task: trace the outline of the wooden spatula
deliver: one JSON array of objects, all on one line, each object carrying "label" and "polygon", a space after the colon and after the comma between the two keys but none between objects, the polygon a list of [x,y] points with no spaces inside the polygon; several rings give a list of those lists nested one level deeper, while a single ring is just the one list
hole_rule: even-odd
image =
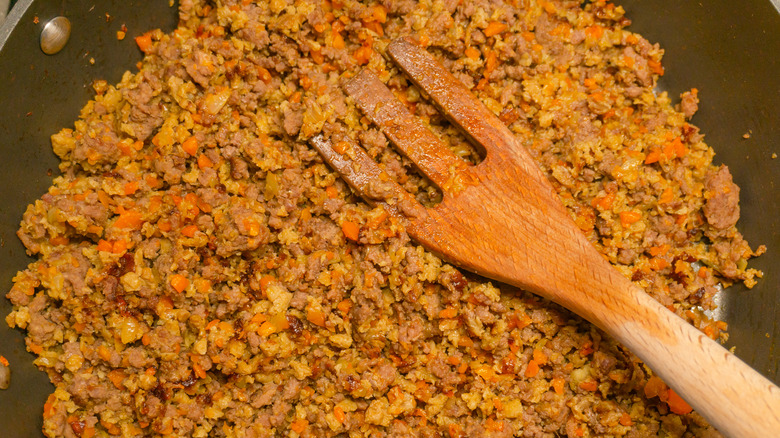
[{"label": "wooden spatula", "polygon": [[421,89],[425,90],[445,114],[487,152],[485,160],[472,166],[459,159],[394,97],[391,91],[372,73],[365,69],[344,86],[367,117],[444,192],[442,203],[433,208],[425,208],[395,182],[356,144],[340,143],[336,149],[321,135],[311,142],[331,166],[369,203],[379,204],[406,224],[408,234],[435,254],[463,269],[528,290],[562,305],[595,324],[631,350],[704,417],[726,435],[734,437],[780,437],[780,389],[715,342],[658,303],[611,266],[589,242],[572,221],[546,177],[512,133],[457,80],[427,52],[403,38],[388,45],[388,54]]}]

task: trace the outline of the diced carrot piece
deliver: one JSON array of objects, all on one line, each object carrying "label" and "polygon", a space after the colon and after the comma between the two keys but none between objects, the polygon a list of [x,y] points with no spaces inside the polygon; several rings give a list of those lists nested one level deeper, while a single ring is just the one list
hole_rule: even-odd
[{"label": "diced carrot piece", "polygon": [[269,321],[264,321],[258,330],[258,334],[261,336],[265,337],[269,336],[277,331],[275,326]]},{"label": "diced carrot piece", "polygon": [[197,152],[198,146],[198,142],[196,136],[191,136],[182,143],[182,148],[185,152],[191,156],[195,156]]},{"label": "diced carrot piece", "polygon": [[362,46],[356,50],[353,54],[353,58],[357,61],[359,65],[363,65],[368,64],[373,54],[373,49],[368,46]]},{"label": "diced carrot piece", "polygon": [[135,193],[139,188],[139,184],[138,181],[132,181],[125,184],[123,190],[124,188],[124,194],[127,195],[131,195]]},{"label": "diced carrot piece", "polygon": [[684,415],[689,413],[693,410],[691,406],[684,400],[673,390],[669,388],[667,403],[671,411],[675,413],[680,415]]},{"label": "diced carrot piece", "polygon": [[537,375],[540,369],[539,365],[535,360],[531,360],[530,362],[529,360],[527,367],[525,371],[525,377],[527,378],[531,378]]},{"label": "diced carrot piece", "polygon": [[629,414],[624,412],[619,420],[619,423],[624,426],[629,426],[633,425],[633,422]]},{"label": "diced carrot piece", "polygon": [[485,64],[485,76],[487,76],[494,71],[498,64],[498,61],[496,51],[491,50],[487,52]]},{"label": "diced carrot piece", "polygon": [[98,355],[101,359],[105,361],[109,361],[110,360],[112,355],[110,349],[104,345],[101,344],[98,348],[98,352],[97,350]]},{"label": "diced carrot piece", "polygon": [[182,228],[181,233],[183,235],[190,238],[194,237],[198,229],[197,225],[189,225]]},{"label": "diced carrot piece", "polygon": [[359,240],[359,232],[360,230],[359,225],[354,222],[349,221],[345,221],[341,227],[344,234],[348,239],[355,241]]},{"label": "diced carrot piece", "polygon": [[506,30],[508,26],[504,23],[495,21],[491,21],[488,25],[483,32],[486,37],[490,37],[498,34]]},{"label": "diced carrot piece", "polygon": [[349,299],[345,299],[338,303],[337,307],[340,312],[344,315],[348,314],[352,307],[352,301]]},{"label": "diced carrot piece", "polygon": [[438,317],[444,319],[453,318],[457,315],[457,311],[455,308],[451,307],[447,307],[439,312]]},{"label": "diced carrot piece", "polygon": [[145,53],[149,53],[152,45],[152,41],[150,33],[146,33],[135,38],[135,41],[141,51]]},{"label": "diced carrot piece", "polygon": [[382,211],[379,215],[372,219],[366,224],[367,228],[371,229],[375,229],[385,221],[389,216],[389,215],[386,211]]},{"label": "diced carrot piece", "polygon": [[120,150],[123,156],[127,156],[131,155],[132,150],[131,149],[131,144],[125,141],[121,141],[117,143],[117,146]]},{"label": "diced carrot piece", "polygon": [[554,14],[558,11],[557,10],[556,6],[550,2],[546,1],[542,2],[540,2],[541,5],[545,10],[548,14]]},{"label": "diced carrot piece", "polygon": [[128,243],[125,239],[120,239],[114,242],[113,241],[111,252],[116,254],[120,254],[124,253],[127,249],[128,247]]},{"label": "diced carrot piece", "polygon": [[[349,150],[349,143],[344,141],[338,141],[340,142],[336,142],[333,146],[333,149],[340,154],[343,154]],[[328,187],[332,187],[334,186],[330,186]]]},{"label": "diced carrot piece", "polygon": [[343,38],[339,33],[335,32],[333,33],[332,42],[332,47],[336,49],[344,49],[345,45]]},{"label": "diced carrot piece", "polygon": [[688,150],[682,142],[681,138],[678,136],[673,139],[670,144],[673,152],[676,157],[681,158],[687,154]]},{"label": "diced carrot piece", "polygon": [[326,193],[329,199],[334,199],[338,197],[338,191],[335,186],[331,185],[326,188]]},{"label": "diced carrot piece", "polygon": [[538,349],[534,349],[533,354],[533,360],[536,362],[541,365],[542,364],[546,363],[548,359],[547,356],[542,350]]},{"label": "diced carrot piece", "polygon": [[387,11],[383,5],[379,4],[372,7],[372,18],[377,22],[381,23],[385,23],[387,18]]},{"label": "diced carrot piece", "polygon": [[126,377],[126,375],[122,370],[118,369],[114,369],[108,373],[108,378],[117,389],[123,389],[123,382]]},{"label": "diced carrot piece", "polygon": [[98,198],[102,205],[106,207],[108,207],[112,202],[111,198],[109,197],[107,193],[102,190],[101,190],[99,191],[98,192]]},{"label": "diced carrot piece", "polygon": [[300,434],[305,430],[307,429],[309,424],[307,420],[305,419],[297,419],[290,424],[290,428],[295,432],[299,434]]},{"label": "diced carrot piece", "polygon": [[634,211],[624,211],[619,213],[620,220],[623,227],[627,227],[634,223],[638,222],[641,219],[642,215],[640,212]]},{"label": "diced carrot piece", "polygon": [[267,84],[271,81],[272,77],[271,73],[265,68],[263,67],[258,67],[258,78],[262,80],[263,82]]},{"label": "diced carrot piece", "polygon": [[591,38],[597,39],[601,38],[604,32],[604,28],[602,26],[598,25],[593,25],[589,27],[585,31],[587,35],[593,37]]},{"label": "diced carrot piece", "polygon": [[593,206],[597,207],[602,210],[611,210],[613,204],[615,199],[615,193],[611,193],[599,198],[595,198],[592,203]]},{"label": "diced carrot piece", "polygon": [[648,60],[647,63],[649,67],[650,67],[652,71],[662,77],[664,73],[664,69],[660,62],[659,62],[652,60]]},{"label": "diced carrot piece", "polygon": [[257,313],[250,319],[250,323],[259,324],[261,324],[267,320],[267,316],[261,313]]},{"label": "diced carrot piece", "polygon": [[649,399],[658,396],[662,393],[666,393],[667,387],[665,383],[659,378],[654,376],[649,378],[644,388],[644,392],[645,396]]},{"label": "diced carrot piece", "polygon": [[326,321],[325,314],[321,310],[307,309],[307,320],[312,323],[316,325],[321,327],[325,327]]},{"label": "diced carrot piece", "polygon": [[303,75],[299,80],[299,83],[304,90],[308,90],[311,86],[312,82],[311,78],[307,75]]},{"label": "diced carrot piece", "polygon": [[674,192],[671,187],[667,187],[662,194],[659,199],[659,203],[663,204],[668,203],[674,200]]},{"label": "diced carrot piece", "polygon": [[7,367],[9,366],[9,361],[4,356],[0,355],[0,364],[1,364]]},{"label": "diced carrot piece", "polygon": [[654,246],[649,249],[649,253],[654,257],[666,254],[669,250],[671,245],[667,244],[663,244],[663,245]]},{"label": "diced carrot piece", "polygon": [[204,154],[200,154],[197,160],[198,166],[200,169],[209,168],[213,167],[214,164],[211,159],[210,159]]},{"label": "diced carrot piece", "polygon": [[277,279],[272,275],[264,275],[260,280],[260,287],[263,292],[267,289],[271,282],[275,281]]},{"label": "diced carrot piece", "polygon": [[392,404],[401,397],[402,397],[402,393],[401,389],[397,386],[394,386],[389,392],[388,390],[387,396],[389,403]]},{"label": "diced carrot piece", "polygon": [[106,240],[100,239],[97,246],[98,251],[107,252],[112,252],[113,247],[112,243]]},{"label": "diced carrot piece", "polygon": [[504,429],[504,422],[502,421],[495,421],[490,418],[489,417],[486,421],[485,425],[485,429],[490,431],[499,432],[503,431]]},{"label": "diced carrot piece", "polygon": [[125,229],[139,229],[143,223],[141,213],[136,211],[125,211],[120,214],[114,223],[114,227]]},{"label": "diced carrot piece", "polygon": [[248,218],[243,221],[243,224],[246,229],[248,235],[252,237],[257,237],[260,233],[260,229],[261,229],[259,221],[253,218]]},{"label": "diced carrot piece", "polygon": [[645,160],[644,163],[647,164],[651,164],[660,161],[661,157],[661,151],[658,149],[654,149],[647,155]]},{"label": "diced carrot piece", "polygon": [[343,424],[346,420],[346,418],[345,414],[343,410],[340,406],[335,406],[333,411],[334,415],[337,420],[338,421]]},{"label": "diced carrot piece", "polygon": [[319,65],[323,64],[324,60],[324,57],[321,50],[311,50],[309,53],[312,59],[315,63],[315,64]]},{"label": "diced carrot piece", "polygon": [[189,285],[189,280],[184,276],[180,274],[176,274],[171,277],[170,284],[176,291],[180,293],[184,291]]},{"label": "diced carrot piece", "polygon": [[593,392],[597,390],[598,388],[597,382],[594,380],[591,379],[584,381],[579,384],[579,387],[584,390]]},{"label": "diced carrot piece", "polygon": [[659,271],[669,266],[669,264],[665,259],[658,257],[654,257],[648,261],[650,268],[654,270],[655,271]]},{"label": "diced carrot piece", "polygon": [[51,418],[55,413],[54,404],[56,400],[56,397],[53,393],[49,395],[47,400],[44,405],[43,413],[43,417],[46,419]]},{"label": "diced carrot piece", "polygon": [[161,182],[156,176],[152,175],[147,175],[145,178],[146,183],[151,187],[149,188],[157,188],[161,187]]},{"label": "diced carrot piece", "polygon": [[556,394],[560,395],[564,394],[564,388],[565,380],[561,378],[555,378],[553,379],[552,380],[552,386]]},{"label": "diced carrot piece", "polygon": [[465,55],[470,59],[475,60],[479,59],[480,55],[480,51],[477,49],[473,47],[468,47],[465,51]]},{"label": "diced carrot piece", "polygon": [[196,376],[201,379],[205,379],[207,377],[207,373],[206,372],[200,364],[196,362],[193,362],[193,370]]},{"label": "diced carrot piece", "polygon": [[163,232],[167,232],[171,230],[172,228],[171,222],[165,219],[160,219],[157,223],[158,228]]}]

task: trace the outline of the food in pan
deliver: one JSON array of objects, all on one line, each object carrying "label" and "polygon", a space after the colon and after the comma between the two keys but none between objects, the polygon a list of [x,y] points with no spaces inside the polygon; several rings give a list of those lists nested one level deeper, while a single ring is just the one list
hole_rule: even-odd
[{"label": "food in pan", "polygon": [[363,204],[306,142],[320,132],[336,144],[346,136],[359,140],[396,181],[429,205],[440,196],[359,112],[339,84],[365,67],[377,72],[403,101],[464,159],[478,162],[479,154],[383,56],[387,41],[406,34],[433,53],[515,132],[547,174],[579,227],[613,264],[662,303],[715,339],[725,337],[725,324],[709,317],[718,285],[754,284],[760,273],[747,267],[747,260],[763,250],[752,250],[736,229],[739,190],[726,167],[712,165],[713,152],[689,120],[699,104],[695,88],[678,99],[652,91],[662,70],[662,49],[624,28],[630,24],[620,7],[608,2],[538,1],[329,1],[211,2],[181,1],[179,28],[168,35],[156,30],[134,39],[145,55],[136,73],[127,72],[119,84],[94,83],[95,94],[73,126],[51,136],[62,169],[49,191],[26,210],[19,235],[35,261],[17,275],[8,296],[15,307],[6,322],[27,331],[27,346],[57,388],[42,409],[46,436],[452,436],[712,436],[712,428],[629,352],[572,313],[532,295],[459,272],[416,245],[384,210]]}]

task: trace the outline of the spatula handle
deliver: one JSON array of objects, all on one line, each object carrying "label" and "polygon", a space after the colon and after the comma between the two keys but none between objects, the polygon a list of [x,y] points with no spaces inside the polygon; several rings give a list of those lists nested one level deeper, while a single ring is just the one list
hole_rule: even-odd
[{"label": "spatula handle", "polygon": [[637,309],[632,313],[642,318],[634,318],[630,309],[625,312],[614,312],[603,321],[603,328],[640,358],[666,383],[722,433],[727,436],[736,438],[780,436],[780,389],[733,354],[667,309],[631,283],[629,295]]}]

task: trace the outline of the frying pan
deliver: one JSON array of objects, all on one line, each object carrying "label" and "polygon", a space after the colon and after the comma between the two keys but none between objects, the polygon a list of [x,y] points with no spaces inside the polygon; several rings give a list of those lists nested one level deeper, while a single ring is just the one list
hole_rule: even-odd
[{"label": "frying pan", "polygon": [[[722,293],[719,317],[729,323],[730,337],[726,347],[735,347],[736,354],[774,382],[780,383],[780,274],[780,158],[772,159],[772,153],[780,154],[780,13],[771,0],[671,2],[664,0],[618,0],[633,23],[630,28],[666,49],[664,60],[666,72],[658,87],[674,96],[696,86],[702,101],[693,123],[698,125],[717,154],[716,161],[729,165],[736,183],[741,187],[742,216],[738,226],[751,245],[766,244],[768,252],[750,264],[766,274],[751,291],[737,285]],[[59,163],[51,150],[49,135],[71,125],[93,93],[89,84],[98,78],[114,83],[142,57],[132,39],[150,28],[173,29],[177,23],[176,10],[165,0],[104,0],[97,2],[19,0],[0,29],[0,179],[0,292],[10,290],[12,277],[30,261],[15,234],[25,207],[46,192]],[[44,401],[53,388],[45,374],[32,366],[33,356],[25,351],[22,333],[0,323],[0,353],[11,362],[12,376],[10,389],[0,391],[0,436],[16,438],[41,437],[41,414]],[[70,18],[73,33],[66,47],[56,55],[46,56],[39,47],[40,32],[47,21],[60,14]],[[10,310],[10,302],[0,298],[0,315],[4,318]],[[124,23],[128,30],[126,39],[117,41],[116,33]]]}]

